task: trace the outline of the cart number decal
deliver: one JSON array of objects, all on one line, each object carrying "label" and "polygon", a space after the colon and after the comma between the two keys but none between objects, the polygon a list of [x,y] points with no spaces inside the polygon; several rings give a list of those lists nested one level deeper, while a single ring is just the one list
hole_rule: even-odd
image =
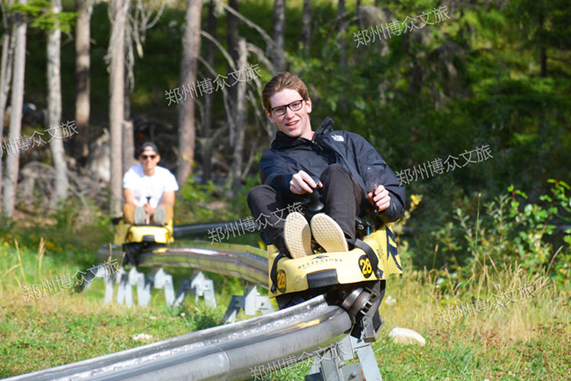
[{"label": "cart number decal", "polygon": [[359,258],[359,266],[363,275],[365,278],[369,278],[371,276],[372,272],[372,267],[369,259],[364,255]]},{"label": "cart number decal", "polygon": [[286,275],[284,271],[283,270],[279,270],[277,273],[277,286],[279,291],[281,292],[285,292],[286,288]]}]

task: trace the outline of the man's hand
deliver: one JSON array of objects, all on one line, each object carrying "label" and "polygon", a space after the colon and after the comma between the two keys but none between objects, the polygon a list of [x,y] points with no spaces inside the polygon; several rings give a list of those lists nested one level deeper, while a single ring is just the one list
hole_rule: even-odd
[{"label": "man's hand", "polygon": [[368,193],[369,201],[370,199],[371,204],[376,205],[377,209],[381,212],[389,208],[391,199],[388,191],[384,188],[385,187],[381,185],[375,190],[374,194],[371,192]]},{"label": "man's hand", "polygon": [[144,204],[145,213],[149,216],[153,217],[152,216],[154,215],[155,209],[154,209],[147,203],[148,204]]},{"label": "man's hand", "polygon": [[306,193],[312,193],[314,188],[319,187],[323,187],[323,185],[320,181],[317,185],[311,176],[302,170],[301,169],[298,173],[294,174],[290,183],[290,191],[295,194],[302,195]]}]

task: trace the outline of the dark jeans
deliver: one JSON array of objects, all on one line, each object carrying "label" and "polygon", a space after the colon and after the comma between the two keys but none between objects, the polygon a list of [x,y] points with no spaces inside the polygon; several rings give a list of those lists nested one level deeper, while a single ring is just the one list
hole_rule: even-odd
[{"label": "dark jeans", "polygon": [[[320,198],[324,205],[323,212],[333,218],[339,225],[348,239],[355,239],[355,216],[364,216],[370,206],[367,196],[347,169],[338,164],[332,164],[322,174],[320,179],[324,188],[319,188]],[[292,195],[284,198],[279,192],[269,185],[261,185],[255,187],[249,192],[247,200],[250,209],[255,219],[260,221],[264,233],[269,239],[281,252],[285,252],[286,248],[283,234],[285,219],[293,203],[306,201],[307,196]],[[311,217],[305,207],[302,213],[307,217]]]}]

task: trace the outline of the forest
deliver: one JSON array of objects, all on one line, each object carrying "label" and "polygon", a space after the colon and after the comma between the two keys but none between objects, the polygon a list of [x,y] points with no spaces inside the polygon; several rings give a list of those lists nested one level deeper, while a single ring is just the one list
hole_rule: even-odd
[{"label": "forest", "polygon": [[[111,218],[121,215],[123,174],[136,162],[136,152],[144,141],[155,141],[161,152],[161,165],[175,173],[178,183],[174,225],[237,220],[251,215],[245,200],[249,190],[260,183],[258,164],[277,132],[266,116],[261,100],[262,86],[280,71],[293,71],[306,82],[313,105],[311,119],[315,128],[328,116],[336,122],[334,128],[358,133],[371,142],[407,189],[407,212],[394,226],[405,272],[398,295],[402,301],[415,294],[414,285],[429,291],[430,303],[422,297],[406,306],[416,310],[414,319],[401,310],[396,314],[424,333],[452,334],[456,328],[434,327],[416,315],[435,316],[440,308],[476,299],[483,286],[487,293],[541,276],[549,292],[526,315],[496,337],[493,321],[462,327],[488,343],[449,358],[451,351],[426,352],[435,359],[444,356],[448,364],[466,361],[467,369],[434,370],[437,379],[508,379],[508,367],[514,379],[561,379],[571,375],[571,359],[564,349],[571,339],[569,305],[571,298],[571,31],[571,2],[563,0],[226,0],[2,0],[2,52],[0,74],[0,201],[1,209],[0,256],[7,256],[1,270],[4,317],[15,316],[27,307],[21,299],[21,285],[40,280],[43,255],[50,261],[45,270],[58,273],[58,268],[85,268],[94,263],[96,250],[112,238]],[[526,355],[510,344],[504,350],[499,343],[511,342],[510,333],[529,330],[546,328],[545,336],[516,337],[528,345]],[[0,369],[0,377],[56,365],[42,360],[30,368],[14,360]],[[399,350],[395,360],[404,370],[414,366],[410,350]],[[2,353],[16,358],[27,350],[7,339]],[[0,325],[0,336],[10,338],[13,327],[28,329],[6,319]],[[251,235],[230,242],[263,245],[257,236]],[[401,378],[379,359],[390,380]],[[135,345],[116,342],[115,351]],[[505,369],[498,365],[502,356],[509,358]],[[412,374],[422,379],[427,374],[416,369]],[[56,307],[34,307],[45,313]],[[474,338],[466,333],[466,349]],[[21,252],[30,258],[18,262]],[[217,313],[206,312],[215,322]],[[544,321],[554,309],[553,320]]]}]

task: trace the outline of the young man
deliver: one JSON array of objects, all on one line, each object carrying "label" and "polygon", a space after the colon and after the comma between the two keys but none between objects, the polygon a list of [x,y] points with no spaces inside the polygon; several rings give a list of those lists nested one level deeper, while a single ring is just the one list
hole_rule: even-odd
[{"label": "young man", "polygon": [[[271,122],[277,126],[278,131],[270,149],[265,152],[260,163],[261,185],[253,188],[248,195],[248,204],[255,218],[263,221],[263,231],[282,253],[288,251],[291,257],[298,258],[312,253],[311,236],[327,251],[348,251],[348,241],[355,239],[355,224],[357,216],[361,217],[373,213],[384,222],[396,221],[403,214],[405,202],[405,189],[383,159],[365,139],[355,133],[332,130],[333,121],[327,117],[314,133],[309,116],[313,108],[306,86],[300,78],[290,72],[282,72],[270,80],[263,89],[262,98],[266,113]],[[319,192],[325,210],[311,219],[311,230],[304,216],[296,212],[290,213],[285,221],[276,212],[296,202],[301,202],[315,191]]]},{"label": "young man", "polygon": [[175,201],[175,191],[178,190],[178,185],[174,176],[168,169],[158,166],[160,159],[160,155],[158,149],[154,143],[148,142],[143,144],[139,152],[139,157],[140,164],[131,167],[124,176],[123,181],[125,204],[123,209],[124,221],[132,225],[144,225],[148,221],[157,225],[166,225],[173,217],[173,209]]}]

